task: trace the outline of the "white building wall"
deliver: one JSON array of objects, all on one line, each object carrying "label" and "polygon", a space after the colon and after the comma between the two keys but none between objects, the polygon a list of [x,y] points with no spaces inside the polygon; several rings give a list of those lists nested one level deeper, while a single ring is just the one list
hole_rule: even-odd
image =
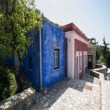
[{"label": "white building wall", "polygon": [[[75,58],[77,58],[78,57],[78,79],[79,79],[80,67],[79,65],[80,65],[80,51],[76,51],[76,55]],[[75,70],[77,67],[76,67],[77,65],[75,64]],[[75,59],[75,63],[76,63],[76,59]],[[77,73],[74,73],[77,74]],[[75,72],[76,72],[76,71]]]},{"label": "white building wall", "polygon": [[79,35],[74,31],[70,31],[65,33],[67,34],[65,35],[70,36],[71,34],[72,38],[73,36],[75,40],[76,39],[88,45],[89,45],[88,41],[87,41]]},{"label": "white building wall", "polygon": [[67,72],[68,78],[74,78],[74,50],[75,52],[74,47],[74,37],[73,39],[72,35],[73,37],[72,32],[68,33],[66,33],[67,43],[67,49],[68,47],[67,56],[68,56],[67,59],[67,66],[68,64],[67,68],[68,66],[67,70],[68,74]]},{"label": "white building wall", "polygon": [[[88,60],[87,55],[87,51],[84,51],[83,54],[84,58],[83,56],[83,63],[84,67],[83,65],[83,70],[85,70],[85,69],[87,66],[87,62]],[[84,72],[85,72],[86,71],[84,71]]]},{"label": "white building wall", "polygon": [[[74,71],[75,67],[75,64],[76,56],[78,56],[78,66],[79,64],[78,68],[78,72],[80,72],[81,71],[79,65],[80,67],[79,63],[80,64],[79,60],[80,62],[79,57],[80,59],[79,55],[80,56],[82,57],[82,50],[81,52],[77,51],[75,56],[75,39],[76,39],[88,45],[88,41],[87,41],[79,35],[74,31],[68,31],[70,32],[66,32],[65,35],[67,39],[67,49],[68,47],[67,56],[68,56],[67,59],[67,66],[68,64],[67,68],[68,66],[67,71],[68,73],[67,74],[68,78],[74,78],[74,74],[75,70]],[[82,58],[84,58],[84,61],[87,65],[87,52],[85,52],[85,56]],[[85,64],[84,67],[86,66]]]},{"label": "white building wall", "polygon": [[80,66],[79,64],[80,68],[80,73],[82,70],[82,51],[80,51],[80,58],[79,56],[80,60]]}]

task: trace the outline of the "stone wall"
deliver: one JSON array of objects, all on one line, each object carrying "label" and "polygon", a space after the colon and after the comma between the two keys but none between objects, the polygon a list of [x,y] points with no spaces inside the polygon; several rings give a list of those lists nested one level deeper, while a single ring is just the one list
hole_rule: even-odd
[{"label": "stone wall", "polygon": [[24,92],[19,93],[16,95],[9,98],[5,100],[0,103],[0,110],[30,110],[32,106],[35,101],[35,90],[31,88],[29,88],[23,91]]},{"label": "stone wall", "polygon": [[[100,68],[92,69],[90,72],[90,74],[96,77],[98,76],[98,77],[100,81],[101,95],[101,110],[107,110],[106,107],[108,105],[105,100],[106,100],[106,94],[105,90],[106,92],[105,87],[105,77],[107,70],[106,66],[104,65],[97,65],[99,66],[96,66]],[[107,90],[107,92],[108,92],[108,91]]]},{"label": "stone wall", "polygon": [[88,55],[92,55],[93,57],[93,62],[92,67],[95,68],[96,64],[96,47],[95,46],[90,44],[88,50]]},{"label": "stone wall", "polygon": [[90,74],[98,78],[100,78],[100,74],[102,74],[105,78],[107,71],[107,67],[104,65],[95,65],[98,67],[95,69],[90,70]]}]

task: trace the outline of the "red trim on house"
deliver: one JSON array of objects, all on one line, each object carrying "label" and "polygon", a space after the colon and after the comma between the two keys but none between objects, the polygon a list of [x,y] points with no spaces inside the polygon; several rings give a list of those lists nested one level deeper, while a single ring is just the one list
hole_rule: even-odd
[{"label": "red trim on house", "polygon": [[[74,66],[76,69],[75,65],[76,67],[76,51],[80,51],[78,52],[82,51],[82,58],[84,55],[84,51],[87,51],[88,49],[88,45],[76,39],[75,40],[75,50],[74,55],[75,53],[74,57],[75,57],[74,63],[75,62]],[[79,54],[79,59],[78,57],[79,61],[79,79],[81,79],[83,75],[84,70],[85,68],[83,66],[84,59],[82,59],[82,70],[80,71],[81,64],[80,63],[80,59],[81,61],[80,56],[80,52]],[[75,70],[74,69],[74,74],[76,74]]]},{"label": "red trim on house", "polygon": [[70,31],[74,31],[87,41],[88,41],[88,39],[85,34],[81,31],[80,30],[75,24],[71,23],[66,25],[65,25],[61,27],[65,32]]},{"label": "red trim on house", "polygon": [[75,40],[75,51],[87,51],[88,49],[88,45],[76,39]]}]

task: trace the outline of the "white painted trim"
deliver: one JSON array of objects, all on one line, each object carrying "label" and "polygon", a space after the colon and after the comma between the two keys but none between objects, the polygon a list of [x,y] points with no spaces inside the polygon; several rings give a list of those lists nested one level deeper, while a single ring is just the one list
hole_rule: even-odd
[{"label": "white painted trim", "polygon": [[88,41],[87,41],[79,35],[74,31],[73,30],[73,34],[74,38],[88,45]]},{"label": "white painted trim", "polygon": [[80,73],[82,70],[82,51],[80,51],[80,58],[79,56],[80,60]]},{"label": "white painted trim", "polygon": [[89,45],[89,42],[87,41],[74,31],[67,31],[69,32],[65,32],[66,37],[69,37],[67,36],[71,34],[71,37],[73,37],[78,40],[88,45]]},{"label": "white painted trim", "polygon": [[[74,58],[78,57],[78,80],[79,78],[79,70],[80,72],[79,63],[79,58],[80,52],[78,51],[76,51],[76,57]],[[75,58],[75,60],[76,60],[76,59]],[[75,72],[75,74],[76,74],[76,73]]]},{"label": "white painted trim", "polygon": [[66,34],[67,42],[68,51],[67,52],[67,57],[68,55],[67,62],[68,66],[67,71],[68,73],[67,74],[69,78],[73,78],[74,80],[74,62],[75,64],[74,59],[75,46],[74,37],[70,37],[73,35],[71,33],[67,33],[69,34]]},{"label": "white painted trim", "polygon": [[71,47],[72,43],[71,40],[72,42],[71,38],[68,37],[67,40],[67,47],[68,49],[67,54],[68,58],[67,56],[67,62],[68,66],[67,71],[68,72],[67,75],[68,78],[72,78],[72,53],[71,55],[72,48]]},{"label": "white painted trim", "polygon": [[84,58],[83,60],[84,64],[84,68],[88,67],[87,66],[87,51],[83,51],[83,57],[84,55],[83,59]]},{"label": "white painted trim", "polygon": [[72,39],[72,60],[73,58],[72,63],[72,77],[74,80],[74,74],[75,76],[74,71],[74,62],[75,64],[74,60],[75,62],[74,57],[75,53],[74,55],[75,49],[75,42],[73,37]]}]

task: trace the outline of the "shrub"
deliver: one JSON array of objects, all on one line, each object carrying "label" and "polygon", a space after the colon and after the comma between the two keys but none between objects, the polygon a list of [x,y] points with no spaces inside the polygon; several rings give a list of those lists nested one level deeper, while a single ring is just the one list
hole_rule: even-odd
[{"label": "shrub", "polygon": [[100,56],[99,60],[101,64],[105,64],[106,63],[105,59],[103,55],[100,55]]},{"label": "shrub", "polygon": [[15,77],[14,71],[13,71],[7,66],[3,64],[1,65],[0,66],[0,100],[3,100],[15,94],[17,90],[17,83]]}]

